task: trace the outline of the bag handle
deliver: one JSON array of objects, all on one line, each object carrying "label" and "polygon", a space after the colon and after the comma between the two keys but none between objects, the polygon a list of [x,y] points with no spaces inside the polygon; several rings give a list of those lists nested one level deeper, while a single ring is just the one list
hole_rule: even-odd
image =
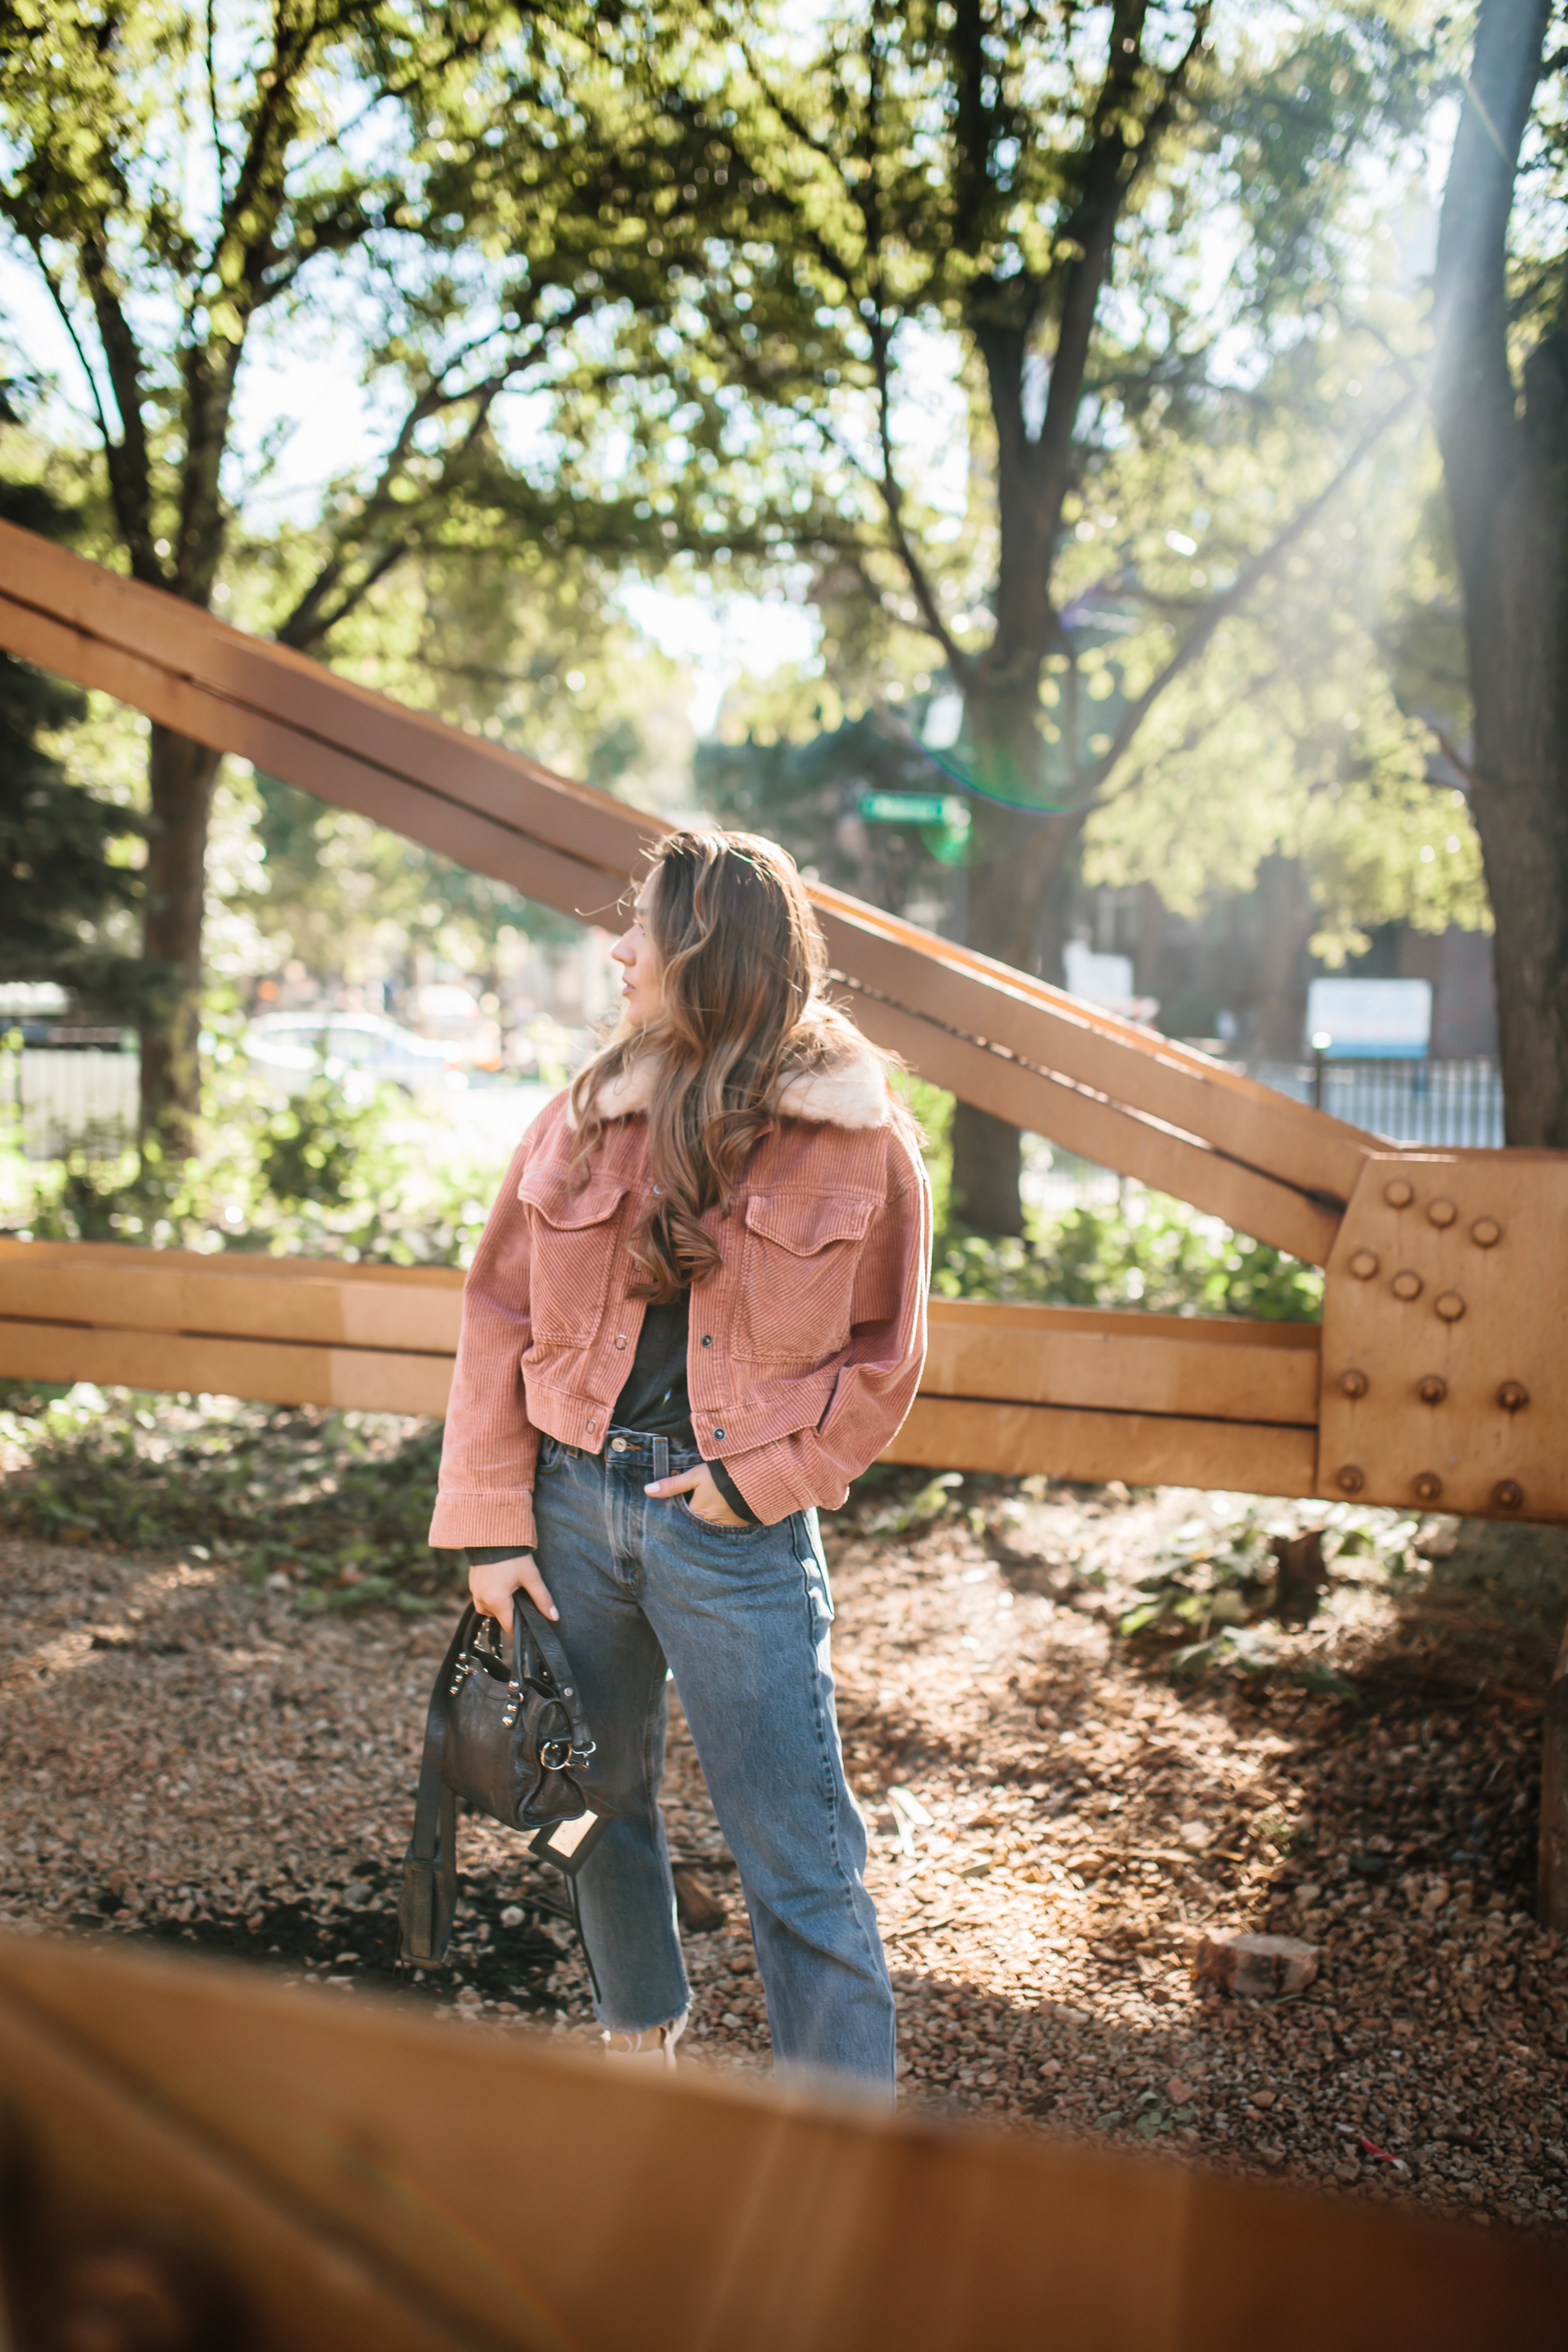
[{"label": "bag handle", "polygon": [[571,1662],[558,1633],[521,1588],[512,1594],[514,1612],[513,1634],[514,1681],[519,1690],[529,1675],[529,1643],[536,1649],[566,1712],[571,1734],[573,1762],[585,1761],[596,1749],[583,1710]]}]

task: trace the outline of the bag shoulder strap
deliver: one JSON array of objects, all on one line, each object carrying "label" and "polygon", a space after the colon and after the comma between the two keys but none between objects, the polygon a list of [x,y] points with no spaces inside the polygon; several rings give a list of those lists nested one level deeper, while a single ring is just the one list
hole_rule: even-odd
[{"label": "bag shoulder strap", "polygon": [[413,1834],[405,1859],[404,1886],[399,1906],[401,1958],[421,1964],[437,1964],[444,1957],[456,1909],[455,1800],[443,1777],[449,1685],[458,1659],[477,1628],[477,1613],[470,1604],[463,1612],[435,1683],[428,1706],[417,1788]]}]

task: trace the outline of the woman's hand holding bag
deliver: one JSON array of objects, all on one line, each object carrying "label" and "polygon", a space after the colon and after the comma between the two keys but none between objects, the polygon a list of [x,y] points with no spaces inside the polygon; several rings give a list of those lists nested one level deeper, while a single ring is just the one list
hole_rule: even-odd
[{"label": "woman's hand holding bag", "polygon": [[513,1595],[521,1591],[542,1616],[551,1622],[559,1622],[559,1612],[539,1571],[532,1553],[519,1552],[502,1559],[471,1564],[468,1574],[472,1605],[480,1615],[497,1620],[504,1635],[512,1633],[514,1618]]}]

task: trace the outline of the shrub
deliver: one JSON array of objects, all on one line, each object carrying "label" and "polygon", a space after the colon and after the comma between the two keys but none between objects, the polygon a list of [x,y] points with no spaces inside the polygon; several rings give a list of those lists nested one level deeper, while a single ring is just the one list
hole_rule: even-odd
[{"label": "shrub", "polygon": [[932,1288],[935,1295],[1099,1307],[1133,1307],[1167,1314],[1248,1316],[1268,1319],[1310,1321],[1321,1317],[1321,1273],[1176,1201],[1130,1187],[1125,1210],[1082,1205],[1055,1219],[1035,1215],[1027,1239],[994,1240],[959,1234],[940,1236],[934,1260]]},{"label": "shrub", "polygon": [[131,1549],[178,1548],[237,1563],[255,1581],[281,1573],[302,1607],[341,1607],[394,1596],[413,1608],[452,1590],[451,1556],[431,1553],[426,1539],[435,1494],[441,1425],[401,1416],[169,1397],[80,1384],[49,1400],[15,1383],[0,1413],[0,1445],[18,1461],[0,1501],[0,1525],[49,1540],[110,1540]]}]

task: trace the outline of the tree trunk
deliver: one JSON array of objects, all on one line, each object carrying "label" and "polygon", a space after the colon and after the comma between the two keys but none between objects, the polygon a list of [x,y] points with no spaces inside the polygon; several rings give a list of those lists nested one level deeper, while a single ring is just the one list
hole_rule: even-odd
[{"label": "tree trunk", "polygon": [[[1528,403],[1510,485],[1495,506],[1487,544],[1468,548],[1464,568],[1469,665],[1475,711],[1472,800],[1496,924],[1494,949],[1507,1142],[1513,1145],[1568,1150],[1568,580],[1564,562],[1568,542],[1568,406],[1559,350],[1549,344],[1537,352],[1528,372]],[[1541,378],[1549,371],[1555,379],[1548,397]],[[1545,434],[1546,410],[1556,430]]]},{"label": "tree trunk", "polygon": [[144,1154],[178,1161],[195,1150],[200,1081],[199,1044],[205,846],[213,789],[221,754],[153,725],[148,766],[153,824],[146,869],[147,900],[143,949],[146,959],[170,967],[174,981],[156,1010],[144,1017],[141,1033],[141,1133]]},{"label": "tree trunk", "polygon": [[1261,918],[1261,938],[1253,945],[1260,977],[1258,994],[1243,1030],[1243,1049],[1248,1062],[1254,1065],[1266,1060],[1298,1061],[1303,1053],[1309,942],[1314,929],[1315,914],[1302,866],[1298,859],[1272,854],[1260,861],[1254,887],[1254,904]]},{"label": "tree trunk", "polygon": [[[1021,971],[1059,982],[1067,902],[1082,818],[1045,813],[1044,746],[1037,722],[1037,688],[1032,665],[1027,688],[998,692],[972,688],[965,709],[978,791],[972,796],[966,944]],[[1009,1122],[962,1101],[955,1107],[952,1185],[954,1213],[963,1226],[991,1236],[1023,1234],[1020,1130]]]},{"label": "tree trunk", "polygon": [[1496,924],[1495,958],[1507,1141],[1515,1145],[1568,1150],[1568,331],[1549,327],[1516,380],[1510,352],[1509,232],[1520,148],[1541,73],[1552,13],[1546,0],[1484,0],[1444,200],[1436,274],[1437,338],[1433,403],[1463,587],[1474,722],[1472,800]]}]

